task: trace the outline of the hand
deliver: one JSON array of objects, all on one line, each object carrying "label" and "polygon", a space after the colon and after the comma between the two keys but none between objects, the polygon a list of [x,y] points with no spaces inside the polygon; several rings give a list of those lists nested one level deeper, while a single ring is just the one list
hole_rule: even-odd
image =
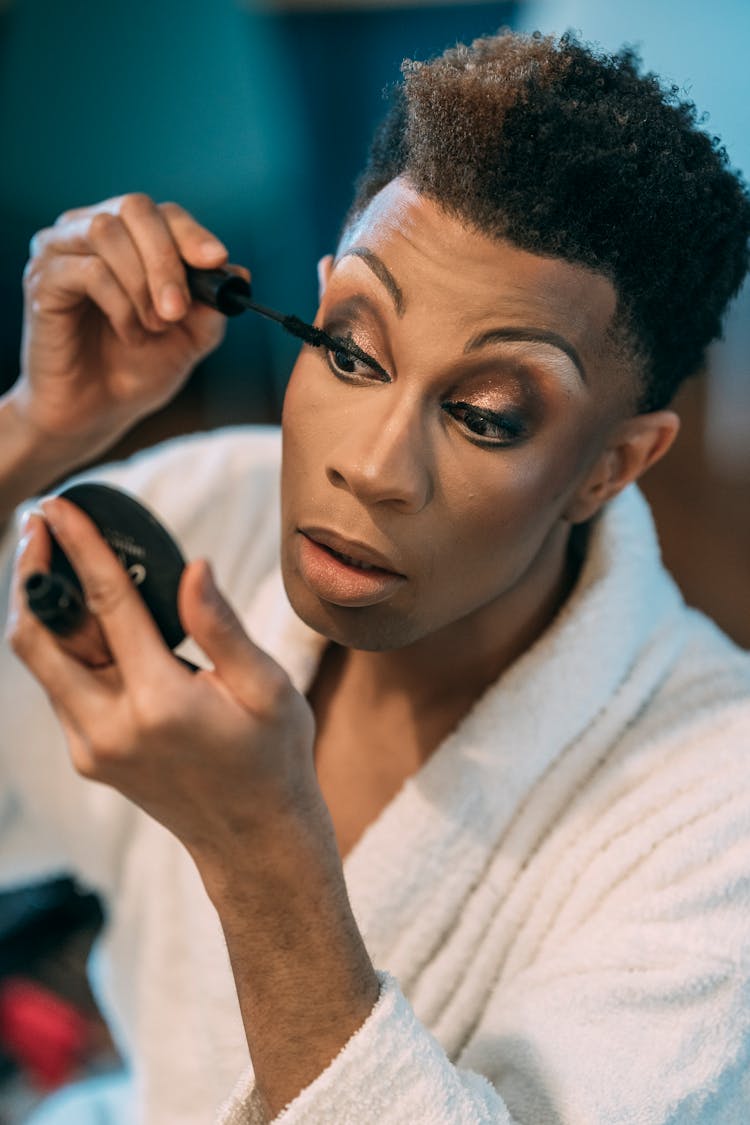
[{"label": "hand", "polygon": [[205,561],[187,566],[178,592],[182,622],[215,666],[192,675],[167,649],[135,587],[88,517],[68,501],[57,498],[42,503],[47,521],[80,577],[88,605],[98,622],[114,662],[93,669],[65,649],[25,608],[24,578],[48,565],[49,538],[43,518],[32,514],[27,519],[16,563],[9,633],[12,646],[46,690],[65,730],[73,763],[79,774],[114,786],[168,828],[190,851],[223,927],[257,1086],[268,1117],[273,1117],[327,1067],[369,1015],[378,998],[379,982],[350,907],[333,827],[315,777],[313,754],[314,723],[308,703],[292,686],[282,668],[252,643],[215,585]]},{"label": "hand", "polygon": [[105,448],[143,416],[161,407],[180,389],[196,362],[220,343],[225,329],[225,317],[207,306],[191,303],[181,258],[198,267],[217,267],[226,264],[227,252],[223,245],[175,203],[156,204],[144,194],[129,194],[63,213],[51,227],[35,234],[24,276],[25,304],[21,375],[12,392],[17,414],[41,447],[54,442],[68,461],[85,460]]},{"label": "hand", "polygon": [[29,516],[17,557],[8,633],[12,646],[46,690],[65,731],[73,764],[81,775],[113,786],[176,834],[192,854],[211,894],[236,857],[247,865],[248,849],[257,843],[265,855],[285,847],[285,841],[318,836],[323,850],[336,847],[313,764],[314,719],[306,700],[293,688],[285,672],[248,638],[232,610],[215,586],[207,563],[193,561],[184,572],[179,592],[179,612],[186,628],[214,664],[214,670],[191,673],[167,649],[141,597],[92,522],[74,505],[59,498],[42,502],[45,518],[80,577],[88,605],[104,635],[114,663],[94,669],[66,650],[26,609],[22,583],[31,572],[48,567],[49,536],[42,517]]}]

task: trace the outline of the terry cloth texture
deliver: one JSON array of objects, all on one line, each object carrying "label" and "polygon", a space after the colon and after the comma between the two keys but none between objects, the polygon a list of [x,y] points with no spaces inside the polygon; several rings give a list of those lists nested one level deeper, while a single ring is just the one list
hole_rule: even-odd
[{"label": "terry cloth texture", "polygon": [[[661,563],[649,510],[640,492],[631,486],[594,522],[579,583],[549,629],[485,694],[360,838],[343,865],[354,914],[381,980],[381,996],[369,1017],[336,1058],[276,1119],[284,1125],[446,1125],[513,1122],[525,1125],[748,1125],[750,1108],[750,660],[701,615],[687,608]],[[0,809],[0,870],[6,884],[68,870],[105,897],[109,918],[92,960],[92,984],[135,1075],[133,1120],[154,1125],[246,1125],[264,1120],[254,1086],[220,923],[188,855],[171,835],[116,793],[75,775],[45,697],[16,660],[4,651],[0,671],[3,788]],[[290,611],[278,570],[278,433],[239,427],[174,442],[93,475],[139,495],[171,528],[189,557],[207,555],[253,638],[285,666],[301,691],[311,683],[324,643]],[[3,545],[8,565],[13,532]]]}]

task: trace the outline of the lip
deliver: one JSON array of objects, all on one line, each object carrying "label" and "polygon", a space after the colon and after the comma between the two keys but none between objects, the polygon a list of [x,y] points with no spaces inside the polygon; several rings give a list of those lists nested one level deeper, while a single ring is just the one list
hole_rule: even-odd
[{"label": "lip", "polygon": [[356,561],[370,565],[400,577],[405,577],[386,556],[360,541],[348,539],[332,530],[318,527],[305,527],[299,529],[302,535],[325,547],[354,559]]},{"label": "lip", "polygon": [[[384,565],[385,557],[358,542],[346,539],[325,529],[298,529],[296,551],[299,574],[306,585],[320,600],[343,607],[362,607],[375,605],[391,597],[406,581],[406,576]],[[368,565],[368,569],[364,569],[339,557],[334,551],[343,553],[349,558]]]}]

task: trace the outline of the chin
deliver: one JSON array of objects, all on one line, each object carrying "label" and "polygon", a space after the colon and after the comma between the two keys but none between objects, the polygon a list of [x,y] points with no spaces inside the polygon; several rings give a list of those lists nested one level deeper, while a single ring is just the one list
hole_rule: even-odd
[{"label": "chin", "polygon": [[330,641],[344,647],[364,651],[380,652],[397,650],[415,642],[423,635],[403,613],[387,603],[361,607],[342,607],[324,601],[305,588],[300,578],[288,577],[283,567],[283,579],[287,597],[296,615],[309,627]]}]

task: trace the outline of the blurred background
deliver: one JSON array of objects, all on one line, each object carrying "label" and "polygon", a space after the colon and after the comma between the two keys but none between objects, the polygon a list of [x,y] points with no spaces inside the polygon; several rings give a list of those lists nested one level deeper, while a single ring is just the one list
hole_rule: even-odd
[{"label": "blurred background", "polygon": [[[159,0],[0,0],[0,392],[17,377],[21,316],[21,277],[30,237],[65,209],[137,189],[185,205],[230,247],[233,260],[251,266],[256,299],[309,320],[315,315],[317,258],[332,249],[372,132],[384,109],[383,91],[398,78],[402,57],[424,58],[502,26],[560,32],[568,28],[608,48],[637,44],[648,67],[674,83],[706,113],[704,128],[723,137],[734,165],[750,177],[750,71],[743,56],[750,38],[750,4],[745,0],[631,0],[624,6],[588,0],[517,0],[455,3],[352,0]],[[724,341],[713,348],[708,372],[684,388],[676,404],[684,423],[675,449],[646,479],[644,487],[654,508],[666,560],[690,602],[707,612],[739,643],[750,648],[750,289],[748,285],[730,314]],[[116,1069],[119,1063],[85,983],[84,956],[103,917],[98,903],[68,880],[0,895],[0,1125],[26,1121],[46,1093],[73,1078]],[[129,434],[110,456],[120,456],[173,434],[238,422],[276,422],[297,345],[277,327],[250,315],[231,322],[224,346],[197,370],[177,400]]]}]

